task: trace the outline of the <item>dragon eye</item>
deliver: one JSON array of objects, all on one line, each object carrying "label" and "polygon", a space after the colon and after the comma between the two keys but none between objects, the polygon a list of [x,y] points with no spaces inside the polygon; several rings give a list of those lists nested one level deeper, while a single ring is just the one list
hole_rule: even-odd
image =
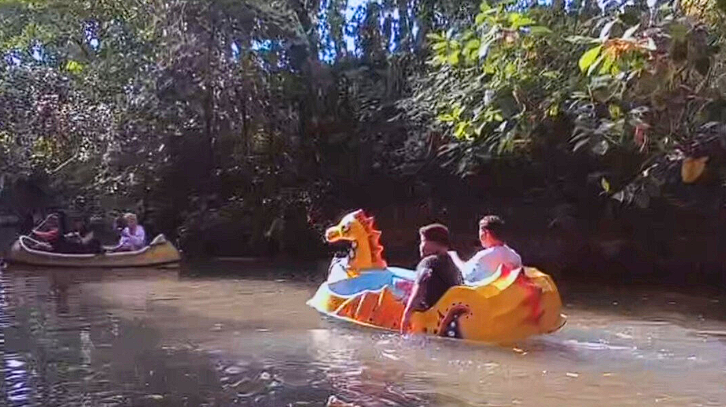
[{"label": "dragon eye", "polygon": [[347,233],[350,229],[350,224],[346,224],[342,226],[342,231],[343,233]]}]

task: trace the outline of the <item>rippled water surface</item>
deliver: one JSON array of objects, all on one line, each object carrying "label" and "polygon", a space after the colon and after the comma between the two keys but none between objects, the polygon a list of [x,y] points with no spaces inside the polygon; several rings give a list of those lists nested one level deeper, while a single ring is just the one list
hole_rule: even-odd
[{"label": "rippled water surface", "polygon": [[252,265],[227,265],[225,277],[194,277],[176,270],[6,270],[0,277],[0,347],[3,361],[0,404],[15,406],[219,406],[234,405],[285,406],[324,405],[331,395],[360,406],[497,406],[520,405],[545,406],[624,405],[643,406],[726,405],[726,324],[720,321],[725,304],[720,300],[654,292],[563,290],[569,322],[561,332],[506,348],[427,338],[409,337],[352,327],[324,319],[304,304],[317,288],[315,282],[276,279],[269,275],[290,275],[292,268],[250,277]]}]

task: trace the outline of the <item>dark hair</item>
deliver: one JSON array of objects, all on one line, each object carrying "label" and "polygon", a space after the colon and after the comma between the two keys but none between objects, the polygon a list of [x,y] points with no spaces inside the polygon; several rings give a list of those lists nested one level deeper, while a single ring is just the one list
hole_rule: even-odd
[{"label": "dark hair", "polygon": [[430,224],[419,229],[419,233],[425,240],[438,243],[450,247],[450,242],[449,231],[447,227],[441,224]]},{"label": "dark hair", "polygon": [[504,239],[505,230],[505,222],[499,217],[495,215],[489,215],[482,218],[479,223],[479,227],[486,230],[490,233],[497,239]]}]

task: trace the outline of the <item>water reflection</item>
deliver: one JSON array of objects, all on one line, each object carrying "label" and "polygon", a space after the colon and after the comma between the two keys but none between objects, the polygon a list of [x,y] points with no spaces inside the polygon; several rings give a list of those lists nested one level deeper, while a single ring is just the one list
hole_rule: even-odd
[{"label": "water reflection", "polygon": [[724,323],[703,317],[693,324],[690,314],[662,314],[662,308],[631,304],[641,314],[631,315],[588,303],[567,309],[571,319],[564,331],[524,342],[511,349],[435,338],[407,337],[354,327],[324,319],[303,304],[316,288],[314,284],[263,278],[180,277],[177,272],[152,270],[100,271],[14,271],[0,275],[0,336],[3,360],[2,403],[12,406],[99,405],[109,406],[256,405],[265,406],[324,405],[331,395],[361,406],[451,406],[520,405],[555,406],[607,405],[725,405],[726,399],[722,385],[726,378],[723,338],[697,333],[724,331]]}]

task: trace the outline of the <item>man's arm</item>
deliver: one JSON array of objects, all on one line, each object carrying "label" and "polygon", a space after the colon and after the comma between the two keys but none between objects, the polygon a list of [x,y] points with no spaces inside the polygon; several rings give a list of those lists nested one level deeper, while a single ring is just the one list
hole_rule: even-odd
[{"label": "man's arm", "polygon": [[420,290],[421,285],[417,281],[414,285],[412,289],[401,319],[400,330],[401,334],[404,334],[409,328],[411,314],[413,310],[413,305],[418,298]]},{"label": "man's arm", "polygon": [[453,250],[448,252],[448,254],[457,268],[459,269],[459,271],[463,273],[466,263],[463,261],[461,259],[456,251]]},{"label": "man's arm", "polygon": [[414,306],[420,299],[424,289],[423,282],[429,277],[432,272],[432,258],[426,258],[421,261],[417,267],[417,272],[414,284],[409,296],[407,303],[402,316],[400,329],[401,333],[405,333],[409,327],[410,319]]},{"label": "man's arm", "polygon": [[49,240],[53,240],[57,237],[59,233],[58,229],[54,229],[46,232],[42,231],[33,231],[33,234],[42,239],[47,241]]},{"label": "man's arm", "polygon": [[464,282],[468,281],[471,275],[475,269],[482,256],[480,252],[471,257],[469,260],[465,262],[461,260],[456,252],[450,250],[449,254],[452,260],[460,272]]}]

